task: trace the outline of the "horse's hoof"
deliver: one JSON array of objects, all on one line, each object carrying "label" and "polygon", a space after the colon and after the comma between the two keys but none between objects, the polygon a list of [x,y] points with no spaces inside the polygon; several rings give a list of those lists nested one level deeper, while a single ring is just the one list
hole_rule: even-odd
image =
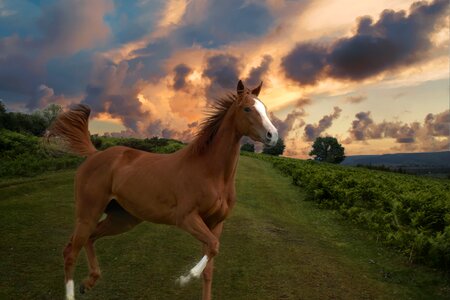
[{"label": "horse's hoof", "polygon": [[187,285],[191,279],[191,275],[189,274],[186,276],[181,276],[176,280],[176,284],[181,287],[183,287]]},{"label": "horse's hoof", "polygon": [[85,294],[86,290],[86,289],[83,283],[80,284],[79,292],[80,290],[80,294]]}]

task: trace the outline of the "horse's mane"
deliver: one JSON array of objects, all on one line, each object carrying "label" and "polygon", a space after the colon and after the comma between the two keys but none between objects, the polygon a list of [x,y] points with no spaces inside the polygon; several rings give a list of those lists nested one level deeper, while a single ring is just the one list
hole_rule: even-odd
[{"label": "horse's mane", "polygon": [[196,135],[194,141],[190,144],[193,153],[199,154],[203,153],[208,146],[212,141],[216,135],[221,124],[225,116],[229,109],[236,100],[237,96],[233,94],[229,94],[225,96],[217,99],[206,112],[207,117],[200,122],[200,128]]}]

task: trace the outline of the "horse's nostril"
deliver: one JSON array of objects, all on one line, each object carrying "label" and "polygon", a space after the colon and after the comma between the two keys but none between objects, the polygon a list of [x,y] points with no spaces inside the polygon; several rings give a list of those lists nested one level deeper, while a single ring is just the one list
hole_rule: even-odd
[{"label": "horse's nostril", "polygon": [[266,136],[268,136],[266,137],[270,139],[271,137],[272,139],[272,134],[269,132],[268,131]]}]

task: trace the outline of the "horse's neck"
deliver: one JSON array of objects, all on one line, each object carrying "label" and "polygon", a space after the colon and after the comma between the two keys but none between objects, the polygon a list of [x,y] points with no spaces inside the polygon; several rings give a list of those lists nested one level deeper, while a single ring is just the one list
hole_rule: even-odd
[{"label": "horse's neck", "polygon": [[236,131],[233,116],[226,116],[223,122],[219,128],[213,140],[206,151],[205,155],[207,167],[212,173],[214,177],[223,179],[226,183],[234,179],[235,174],[239,157],[239,143],[242,136]]}]

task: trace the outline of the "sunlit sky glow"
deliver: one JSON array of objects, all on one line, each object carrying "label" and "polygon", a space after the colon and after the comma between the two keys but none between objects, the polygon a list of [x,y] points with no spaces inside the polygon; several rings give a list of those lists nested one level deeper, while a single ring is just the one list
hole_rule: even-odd
[{"label": "sunlit sky glow", "polygon": [[336,136],[343,144],[348,155],[449,150],[449,1],[441,0],[419,2],[400,0],[389,1],[315,0],[304,1],[270,0],[263,1],[247,0],[213,1],[209,0],[131,1],[120,0],[30,1],[0,0],[0,98],[11,111],[31,111],[55,102],[65,106],[82,102],[91,106],[94,115],[90,125],[91,133],[146,137],[161,136],[189,141],[196,130],[206,105],[227,91],[234,91],[238,79],[243,79],[249,87],[265,81],[260,97],[267,106],[287,145],[286,156],[306,157],[314,137],[327,135]]}]

